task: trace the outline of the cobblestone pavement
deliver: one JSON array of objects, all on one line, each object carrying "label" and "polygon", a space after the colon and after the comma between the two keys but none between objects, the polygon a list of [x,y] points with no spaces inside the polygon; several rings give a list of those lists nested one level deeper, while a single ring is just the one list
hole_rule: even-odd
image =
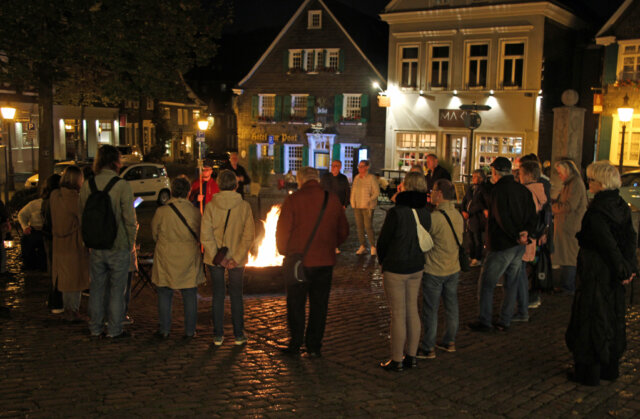
[{"label": "cobblestone pavement", "polygon": [[[437,352],[437,359],[421,361],[417,369],[395,374],[381,370],[377,364],[389,354],[389,315],[379,268],[371,256],[355,256],[356,242],[354,230],[335,269],[322,359],[289,359],[280,355],[277,347],[287,339],[285,300],[282,293],[245,296],[246,330],[250,341],[246,347],[234,347],[228,305],[226,312],[226,341],[220,348],[213,347],[210,320],[211,291],[207,285],[199,287],[198,337],[189,343],[182,340],[182,304],[178,293],[174,301],[173,333],[168,341],[156,342],[151,338],[157,324],[156,295],[147,287],[131,303],[130,313],[136,322],[128,328],[135,336],[118,342],[88,340],[84,324],[68,324],[48,312],[45,304],[48,280],[42,275],[22,273],[13,262],[14,279],[0,279],[0,301],[12,308],[12,319],[0,319],[0,416],[5,417],[117,417],[191,416],[222,417],[238,416],[277,417],[569,417],[637,416],[640,409],[640,375],[640,338],[637,305],[628,316],[628,347],[621,366],[621,377],[614,383],[604,381],[599,388],[584,387],[567,381],[565,372],[572,359],[563,342],[571,300],[561,295],[544,296],[542,307],[532,311],[530,323],[515,324],[510,331],[479,334],[468,331],[464,325],[476,316],[476,280],[480,269],[464,274],[459,287],[461,328],[458,336],[456,353]],[[383,215],[379,210],[375,220],[379,230]],[[498,287],[496,297],[496,307],[503,293]],[[15,260],[17,249],[10,249],[11,260]]]}]

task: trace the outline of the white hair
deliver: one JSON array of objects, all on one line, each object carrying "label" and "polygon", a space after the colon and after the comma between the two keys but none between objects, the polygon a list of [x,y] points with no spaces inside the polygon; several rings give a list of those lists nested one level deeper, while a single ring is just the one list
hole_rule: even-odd
[{"label": "white hair", "polygon": [[591,163],[587,168],[587,177],[596,181],[602,184],[604,190],[611,190],[620,188],[621,184],[621,179],[617,168],[608,161],[602,161]]}]

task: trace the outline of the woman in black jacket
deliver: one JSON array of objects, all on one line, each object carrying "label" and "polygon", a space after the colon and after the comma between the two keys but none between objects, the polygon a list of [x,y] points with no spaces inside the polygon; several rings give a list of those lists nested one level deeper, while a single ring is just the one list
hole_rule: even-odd
[{"label": "woman in black jacket", "polygon": [[[380,364],[383,369],[391,371],[401,371],[405,368],[416,367],[416,358],[420,337],[421,327],[418,309],[418,299],[425,259],[418,240],[416,220],[413,209],[422,226],[428,231],[431,225],[430,216],[426,208],[427,200],[425,178],[419,173],[409,172],[404,179],[404,191],[396,195],[396,206],[388,211],[377,242],[378,259],[382,267],[384,288],[391,311],[391,359]],[[404,356],[406,342],[406,358]]]},{"label": "woman in black jacket", "polygon": [[625,315],[625,285],[634,278],[637,267],[635,233],[632,224],[629,207],[619,194],[620,176],[616,168],[607,162],[602,161],[591,164],[587,169],[590,191],[595,195],[583,218],[581,228],[577,236],[580,247],[577,264],[577,287],[573,303],[570,323],[566,335],[566,342],[574,357],[574,371],[569,374],[570,379],[586,385],[594,386],[599,384],[600,379],[615,380],[619,375],[619,360],[626,348]]},{"label": "woman in black jacket", "polygon": [[483,238],[486,227],[486,218],[483,210],[488,209],[485,202],[483,194],[486,181],[486,175],[482,169],[478,169],[473,172],[472,179],[472,183],[468,189],[462,201],[462,214],[465,220],[465,229],[469,239],[469,252],[471,260],[471,266],[476,266],[480,265],[482,260],[485,240]]}]

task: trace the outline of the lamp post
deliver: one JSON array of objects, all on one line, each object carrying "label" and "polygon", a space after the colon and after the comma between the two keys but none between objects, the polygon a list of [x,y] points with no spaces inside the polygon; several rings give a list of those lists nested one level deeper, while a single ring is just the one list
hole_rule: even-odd
[{"label": "lamp post", "polygon": [[[200,119],[197,123],[199,130],[196,138],[198,145],[198,160],[197,158],[198,165],[199,187],[199,195],[202,197],[203,193],[202,186],[203,188],[202,179],[203,162],[202,149],[202,145],[205,140],[205,130],[209,128],[209,121],[206,119]],[[204,196],[199,202],[201,215],[203,214],[204,200]]]},{"label": "lamp post", "polygon": [[624,148],[625,135],[626,127],[626,123],[631,121],[633,114],[634,109],[628,105],[628,99],[629,101],[628,95],[625,95],[623,103],[623,106],[617,109],[620,122],[622,122],[622,127],[621,144],[619,164],[619,171],[621,175],[623,170]]},{"label": "lamp post", "polygon": [[5,161],[5,204],[8,204],[9,196],[9,191],[14,189],[13,175],[14,175],[12,160],[11,133],[11,121],[15,118],[16,109],[12,107],[2,107],[0,110],[3,119],[7,122],[6,126],[7,138]]}]

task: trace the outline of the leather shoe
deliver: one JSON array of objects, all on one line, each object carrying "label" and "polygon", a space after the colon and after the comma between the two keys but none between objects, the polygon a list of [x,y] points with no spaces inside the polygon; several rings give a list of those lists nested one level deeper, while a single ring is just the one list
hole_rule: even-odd
[{"label": "leather shoe", "polygon": [[406,355],[402,363],[404,368],[408,369],[417,367],[417,359],[414,355],[414,357]]},{"label": "leather shoe", "polygon": [[153,336],[155,339],[162,340],[167,340],[169,337],[169,333],[162,332],[158,331],[156,331]]},{"label": "leather shoe", "polygon": [[320,351],[318,350],[316,351],[307,351],[307,357],[312,359],[317,358],[321,358],[322,356]]},{"label": "leather shoe", "polygon": [[473,331],[480,332],[489,332],[493,329],[491,327],[484,324],[479,321],[474,321],[476,322],[471,322],[466,325]]},{"label": "leather shoe", "polygon": [[393,360],[389,360],[382,362],[380,365],[381,368],[387,371],[400,372],[404,371],[403,370],[403,362],[399,362]]},{"label": "leather shoe", "polygon": [[133,337],[131,333],[127,331],[124,331],[118,335],[114,336],[108,336],[109,339],[116,340],[120,340],[129,338]]}]

